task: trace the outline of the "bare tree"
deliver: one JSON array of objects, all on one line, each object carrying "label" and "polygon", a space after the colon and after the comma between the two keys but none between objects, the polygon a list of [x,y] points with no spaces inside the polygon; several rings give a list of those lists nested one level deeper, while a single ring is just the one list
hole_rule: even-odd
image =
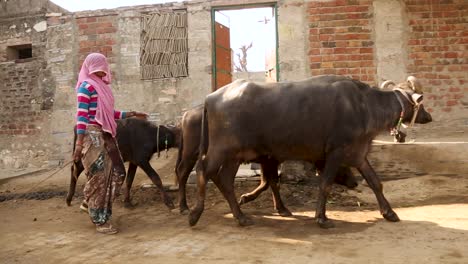
[{"label": "bare tree", "polygon": [[239,48],[242,52],[242,58],[240,53],[238,53],[236,54],[238,59],[238,64],[234,63],[235,70],[238,72],[247,72],[247,51],[252,47],[253,43],[251,41],[250,45],[243,45]]}]

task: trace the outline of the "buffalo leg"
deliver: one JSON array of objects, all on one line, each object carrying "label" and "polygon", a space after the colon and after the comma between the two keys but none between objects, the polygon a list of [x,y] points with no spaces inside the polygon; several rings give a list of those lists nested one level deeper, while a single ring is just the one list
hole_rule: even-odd
[{"label": "buffalo leg", "polygon": [[352,172],[350,167],[340,166],[340,168],[338,170],[337,175],[334,181],[336,183],[345,186],[350,189],[356,188],[358,184],[356,179]]},{"label": "buffalo leg", "polygon": [[148,161],[145,161],[138,165],[145,171],[145,172],[151,180],[156,186],[159,190],[164,203],[169,209],[173,209],[175,208],[173,204],[172,200],[169,196],[165,191],[163,187],[162,182],[159,175],[157,173],[151,166]]},{"label": "buffalo leg", "polygon": [[284,217],[292,216],[292,214],[284,205],[281,198],[279,188],[280,190],[279,181],[280,178],[278,174],[278,162],[275,160],[270,160],[266,163],[262,163],[262,172],[265,176],[265,178],[269,181],[272,192],[273,201],[275,210],[277,210],[278,214]]},{"label": "buffalo leg", "polygon": [[369,186],[373,191],[377,199],[379,205],[380,211],[384,218],[389,221],[396,222],[400,220],[397,214],[393,210],[383,194],[383,189],[382,184],[379,177],[378,177],[366,158],[362,165],[358,169],[362,175],[365,179]]},{"label": "buffalo leg", "polygon": [[181,214],[185,214],[189,211],[186,198],[186,184],[191,171],[194,166],[196,162],[196,159],[188,159],[182,158],[182,159],[178,166],[177,167],[176,172],[178,180],[179,190],[178,189],[179,209]]},{"label": "buffalo leg", "polygon": [[259,185],[256,189],[249,193],[242,194],[239,201],[239,205],[245,204],[256,199],[261,193],[268,189],[269,185],[269,181],[270,180],[266,179],[265,173],[263,171],[263,165],[262,168],[261,181]]},{"label": "buffalo leg", "polygon": [[67,205],[70,206],[71,204],[71,202],[75,193],[76,188],[76,184],[79,176],[82,172],[84,169],[83,165],[82,165],[81,161],[77,161],[79,162],[73,162],[73,163],[71,167],[71,173],[69,189],[66,200]]},{"label": "buffalo leg", "polygon": [[315,217],[318,224],[321,228],[329,228],[334,227],[333,222],[326,217],[326,204],[328,196],[331,190],[332,184],[333,182],[341,162],[340,155],[335,152],[328,156],[326,160],[324,169],[322,174],[320,178],[319,191],[319,196],[317,202],[316,213]]},{"label": "buffalo leg", "polygon": [[130,162],[129,165],[126,180],[126,187],[125,191],[124,206],[127,208],[131,208],[135,206],[131,203],[131,189],[134,179],[137,168],[137,165],[134,164]]},{"label": "buffalo leg", "polygon": [[261,182],[259,186],[253,191],[249,193],[243,194],[240,199],[239,204],[240,205],[247,203],[254,200],[263,192],[270,186],[272,191],[273,201],[275,210],[282,216],[291,216],[292,214],[284,205],[281,199],[279,191],[279,184],[278,186],[279,176],[277,171],[278,169],[278,161],[269,159],[267,160],[262,160],[261,165],[261,172],[262,170],[261,178]]},{"label": "buffalo leg", "polygon": [[206,156],[198,161],[196,170],[197,174],[197,203],[194,208],[190,211],[189,216],[189,222],[190,226],[194,226],[198,221],[202,214],[204,210],[204,205],[206,194],[206,189],[207,183],[211,175],[216,174],[220,168],[221,164],[214,163],[210,168],[208,163],[207,156]]},{"label": "buffalo leg", "polygon": [[225,198],[228,202],[234,217],[238,222],[239,226],[245,226],[252,225],[253,221],[245,215],[244,215],[239,206],[236,200],[234,189],[234,184],[235,176],[238,170],[240,163],[234,160],[229,160],[223,164],[220,171],[211,177],[212,181],[214,182]]}]

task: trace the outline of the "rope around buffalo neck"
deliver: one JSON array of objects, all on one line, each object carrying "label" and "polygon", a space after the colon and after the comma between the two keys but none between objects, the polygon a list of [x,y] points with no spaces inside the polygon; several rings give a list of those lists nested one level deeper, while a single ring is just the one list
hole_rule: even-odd
[{"label": "rope around buffalo neck", "polygon": [[393,91],[399,102],[402,109],[401,114],[400,112],[400,117],[395,127],[391,129],[391,135],[396,135],[402,133],[400,129],[402,125],[402,120],[404,116],[404,105],[401,99],[398,95],[396,91],[400,92],[413,106],[413,114],[407,133],[408,131],[408,136],[412,134],[411,142],[415,142],[415,132],[413,129],[415,121],[416,118],[419,111],[420,103],[415,102],[409,98],[405,91],[399,88],[394,88]]},{"label": "rope around buffalo neck", "polygon": [[159,142],[159,141],[160,125],[158,125],[157,128],[157,142],[156,140],[157,146],[157,156],[159,159],[160,155]]},{"label": "rope around buffalo neck", "polygon": [[[160,155],[159,141],[160,137],[160,125],[158,125],[157,128],[157,154],[158,152],[157,156],[159,159]],[[165,142],[164,140],[165,146],[166,158],[168,158],[168,136],[166,132],[165,138]]]}]

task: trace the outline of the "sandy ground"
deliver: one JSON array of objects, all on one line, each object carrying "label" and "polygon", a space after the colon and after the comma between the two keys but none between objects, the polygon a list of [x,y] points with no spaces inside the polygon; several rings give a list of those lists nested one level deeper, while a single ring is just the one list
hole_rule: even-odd
[{"label": "sandy ground", "polygon": [[[120,198],[115,202],[113,222],[120,228],[120,233],[112,236],[97,234],[85,213],[80,212],[78,207],[84,176],[80,181],[75,199],[71,207],[65,205],[65,195],[69,179],[68,167],[42,183],[53,171],[6,181],[0,186],[0,220],[0,263],[235,263],[468,263],[468,175],[426,175],[412,178],[385,181],[384,186],[386,196],[402,220],[398,223],[387,222],[379,214],[375,199],[369,187],[361,185],[354,191],[335,185],[328,207],[328,216],[335,220],[336,228],[328,230],[319,229],[313,218],[318,187],[307,185],[282,185],[281,190],[285,203],[293,213],[293,217],[280,217],[273,211],[270,191],[266,192],[255,201],[243,206],[243,210],[254,219],[255,225],[243,228],[236,224],[224,199],[214,185],[210,183],[206,210],[196,227],[189,227],[187,216],[169,210],[162,204],[158,191],[153,188],[142,188],[149,181],[142,171],[138,170],[132,193],[137,206],[132,210],[124,208]],[[175,155],[173,151],[168,159],[155,159],[152,163],[168,185],[173,182],[172,173]],[[237,195],[252,190],[257,183],[237,183]],[[195,186],[189,186],[189,201],[193,201]],[[176,200],[176,193],[172,191],[171,196]]]}]

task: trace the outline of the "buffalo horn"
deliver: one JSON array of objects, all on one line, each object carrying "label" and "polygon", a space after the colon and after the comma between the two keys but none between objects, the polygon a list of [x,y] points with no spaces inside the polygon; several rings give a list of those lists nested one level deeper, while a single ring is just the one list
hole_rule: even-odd
[{"label": "buffalo horn", "polygon": [[407,79],[408,86],[417,93],[422,94],[423,92],[422,86],[418,79],[417,78],[413,76],[409,76]]},{"label": "buffalo horn", "polygon": [[387,80],[385,81],[380,85],[380,89],[384,90],[388,88],[387,87],[391,85],[393,86],[397,85],[391,80]]}]

